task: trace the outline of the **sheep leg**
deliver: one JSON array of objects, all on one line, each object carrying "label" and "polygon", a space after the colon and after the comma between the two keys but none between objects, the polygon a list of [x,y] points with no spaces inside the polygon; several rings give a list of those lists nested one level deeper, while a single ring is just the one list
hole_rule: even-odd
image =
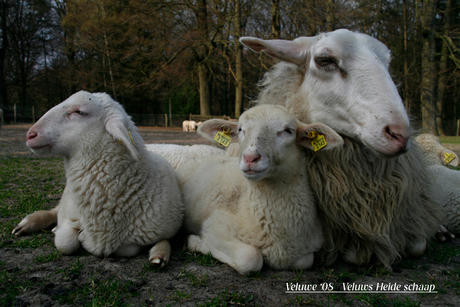
[{"label": "sheep leg", "polygon": [[46,229],[53,225],[57,223],[57,215],[59,206],[57,206],[50,211],[40,210],[28,215],[13,229],[12,234],[18,236],[24,234],[38,232],[42,230]]},{"label": "sheep leg", "polygon": [[424,253],[426,249],[426,239],[422,238],[420,238],[411,242],[410,246],[408,246],[408,255],[415,258],[419,258],[419,257],[423,256]]},{"label": "sheep leg", "polygon": [[347,249],[341,253],[343,260],[348,263],[353,265],[360,266],[367,265],[365,264],[369,263],[373,252],[366,249],[358,248],[354,246],[352,246]]},{"label": "sheep leg", "polygon": [[253,271],[260,271],[263,265],[263,257],[259,250],[252,246],[235,239],[228,240],[224,240],[220,237],[211,235],[207,236],[190,235],[187,239],[187,248],[190,250],[195,250],[205,254],[211,252],[212,256],[220,261],[228,264],[232,267],[239,273],[242,275],[246,275]]},{"label": "sheep leg", "polygon": [[442,242],[455,238],[455,235],[448,230],[442,225],[441,224],[437,232],[436,233],[435,237],[438,241]]},{"label": "sheep leg", "polygon": [[149,254],[149,260],[152,265],[153,266],[157,268],[162,268],[166,266],[169,261],[171,252],[171,247],[168,240],[163,240],[158,242],[150,249]]},{"label": "sheep leg", "polygon": [[55,227],[52,231],[55,235],[55,245],[58,251],[64,254],[71,254],[79,249],[80,243],[78,237],[79,230],[72,227],[65,222]]},{"label": "sheep leg", "polygon": [[141,246],[133,244],[134,245],[126,245],[118,248],[114,253],[117,257],[132,257],[136,255],[140,252],[141,248]]},{"label": "sheep leg", "polygon": [[310,253],[300,258],[292,265],[290,269],[294,270],[299,269],[305,269],[309,268],[313,265],[314,259],[314,254],[312,253]]}]

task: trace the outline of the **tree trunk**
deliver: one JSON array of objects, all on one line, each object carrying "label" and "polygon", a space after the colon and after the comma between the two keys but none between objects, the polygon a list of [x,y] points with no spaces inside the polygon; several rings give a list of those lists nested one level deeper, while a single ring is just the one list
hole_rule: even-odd
[{"label": "tree trunk", "polygon": [[405,87],[404,102],[406,111],[410,114],[411,112],[411,107],[409,101],[409,94],[408,73],[409,75],[408,66],[408,41],[407,20],[407,15],[406,0],[403,0],[403,18],[404,40],[404,89]]},{"label": "tree trunk", "polygon": [[[445,88],[447,63],[448,49],[447,43],[444,39],[442,45],[440,64],[439,69],[439,75],[437,91],[436,106],[436,119],[437,131],[438,135],[444,135],[442,124],[443,113],[443,104]],[[445,18],[444,31],[444,35],[448,37],[450,25],[450,20],[451,0],[446,0],[446,8],[444,14]]]},{"label": "tree trunk", "polygon": [[334,30],[334,9],[335,3],[334,5],[334,0],[326,0],[327,10],[327,16],[326,20],[327,24],[327,31],[330,32]]},{"label": "tree trunk", "polygon": [[423,42],[422,53],[422,70],[421,93],[422,125],[422,127],[426,133],[436,133],[435,108],[435,60],[434,22],[436,1],[432,0],[425,0],[423,3],[423,7],[421,17]]},{"label": "tree trunk", "polygon": [[198,66],[199,83],[200,105],[200,115],[210,115],[210,90],[209,81],[208,70],[205,63],[200,63]]},{"label": "tree trunk", "polygon": [[[235,58],[236,70],[236,74],[235,97],[235,118],[239,118],[241,110],[243,97],[243,76],[242,69],[243,71],[242,62],[242,46],[239,42],[239,38],[242,36],[241,21],[241,17],[240,0],[235,0],[235,42],[236,54]],[[275,0],[273,1],[279,1]]]},{"label": "tree trunk", "polygon": [[4,109],[7,104],[7,94],[5,72],[5,65],[4,67],[6,56],[6,51],[8,47],[9,41],[8,42],[7,23],[6,21],[7,17],[7,6],[5,0],[2,0],[1,5],[1,18],[2,22],[1,27],[2,33],[1,37],[0,60],[0,109]]},{"label": "tree trunk", "polygon": [[197,49],[198,57],[199,92],[200,98],[200,115],[210,115],[211,105],[211,100],[209,78],[209,74],[206,65],[205,61],[209,48],[207,45],[209,38],[208,39],[207,10],[207,4],[206,0],[199,0],[196,2],[195,13],[197,20],[197,26],[199,35],[201,42]]},{"label": "tree trunk", "polygon": [[[272,19],[271,30],[271,38],[275,39],[279,39],[280,37],[280,28],[281,30],[280,21],[280,0],[272,0],[271,15]],[[240,5],[240,0],[236,0],[234,1],[238,2],[238,8]],[[241,16],[240,12],[236,14],[238,14]]]}]

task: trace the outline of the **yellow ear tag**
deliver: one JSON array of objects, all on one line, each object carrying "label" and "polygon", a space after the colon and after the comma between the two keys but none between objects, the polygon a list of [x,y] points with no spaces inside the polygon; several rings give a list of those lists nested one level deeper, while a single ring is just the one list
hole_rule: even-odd
[{"label": "yellow ear tag", "polygon": [[309,131],[308,134],[308,138],[312,139],[311,143],[315,152],[325,147],[327,144],[326,140],[324,136],[319,134],[315,131]]},{"label": "yellow ear tag", "polygon": [[231,142],[230,131],[230,129],[226,128],[224,128],[223,131],[219,132],[215,135],[214,140],[220,144],[226,147],[228,147]]},{"label": "yellow ear tag", "polygon": [[453,160],[455,159],[455,155],[452,153],[446,153],[448,152],[444,153],[445,161],[446,166],[448,164]]}]

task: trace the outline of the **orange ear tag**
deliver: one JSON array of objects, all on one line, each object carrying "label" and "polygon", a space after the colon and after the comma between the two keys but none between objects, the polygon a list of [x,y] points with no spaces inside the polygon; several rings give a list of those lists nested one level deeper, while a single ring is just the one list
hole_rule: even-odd
[{"label": "orange ear tag", "polygon": [[219,132],[215,135],[214,140],[220,144],[226,147],[228,147],[231,142],[230,131],[231,130],[225,127],[224,126],[223,131]]}]

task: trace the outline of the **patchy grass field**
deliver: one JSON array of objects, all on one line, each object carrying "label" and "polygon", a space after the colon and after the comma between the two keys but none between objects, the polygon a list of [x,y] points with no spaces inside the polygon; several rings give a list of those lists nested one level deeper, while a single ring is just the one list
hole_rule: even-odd
[{"label": "patchy grass field", "polygon": [[[149,266],[147,250],[137,257],[128,259],[111,257],[97,258],[83,251],[71,256],[60,255],[54,247],[52,233],[48,230],[38,234],[14,238],[11,232],[14,227],[24,216],[33,211],[52,208],[59,202],[65,183],[62,160],[36,158],[28,152],[23,139],[28,127],[6,126],[0,132],[0,306],[229,306],[233,305],[242,306],[460,306],[460,239],[445,243],[430,242],[426,255],[420,259],[405,259],[394,265],[391,272],[378,267],[356,268],[340,262],[331,267],[317,267],[304,271],[277,271],[266,268],[249,276],[241,276],[228,266],[217,261],[209,255],[182,251],[184,234],[179,234],[173,241],[173,253],[171,261],[164,270],[156,271]],[[424,287],[434,286],[435,293],[422,294],[416,293],[346,293],[310,294],[286,293],[287,285],[297,284],[329,288],[339,291],[349,287],[372,286],[375,292],[377,286]],[[191,144],[204,141],[197,138],[196,134],[143,128],[141,132],[148,142],[158,141]],[[17,139],[21,142],[4,140]]]}]

